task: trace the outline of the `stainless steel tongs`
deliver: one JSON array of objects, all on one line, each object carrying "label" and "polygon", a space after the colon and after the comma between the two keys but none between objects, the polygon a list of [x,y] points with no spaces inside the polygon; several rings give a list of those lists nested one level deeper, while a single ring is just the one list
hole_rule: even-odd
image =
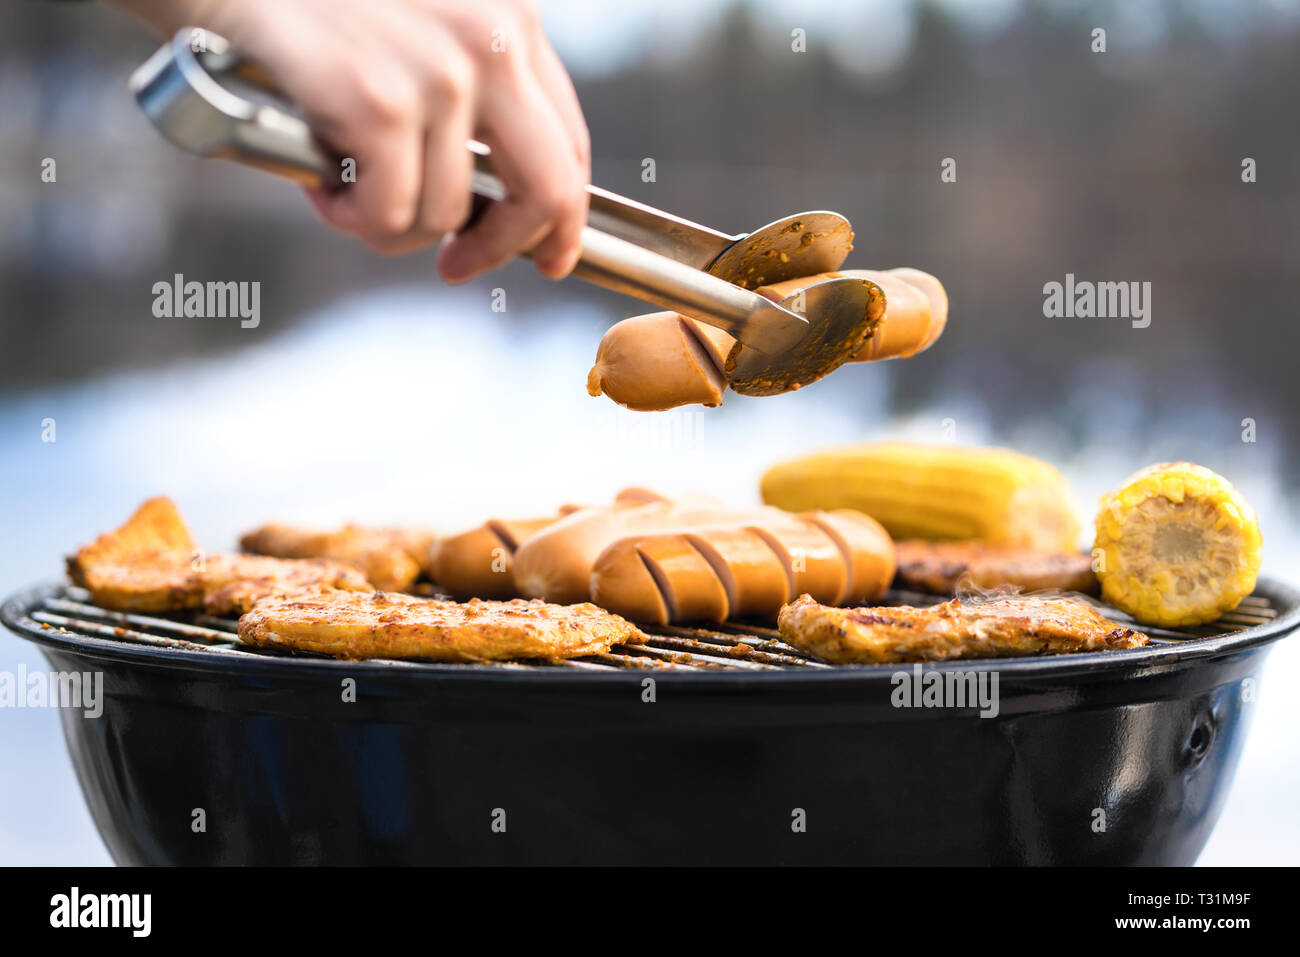
[{"label": "stainless steel tongs", "polygon": [[[779,305],[745,288],[838,269],[851,248],[852,230],[845,217],[821,210],[784,218],[749,234],[729,235],[589,185],[590,211],[582,236],[582,252],[574,276],[719,327],[739,341],[726,362],[731,388],[745,394],[770,395],[800,387],[831,372],[857,351],[874,324],[870,285],[850,278],[821,282]],[[338,185],[341,162],[316,140],[306,122],[274,89],[257,65],[243,58],[222,38],[208,31],[184,28],[134,72],[129,83],[141,108],[169,141],[190,152],[242,162],[311,185]],[[505,187],[490,169],[490,151],[482,143],[467,144],[475,156],[474,193],[484,201],[501,200]]]}]

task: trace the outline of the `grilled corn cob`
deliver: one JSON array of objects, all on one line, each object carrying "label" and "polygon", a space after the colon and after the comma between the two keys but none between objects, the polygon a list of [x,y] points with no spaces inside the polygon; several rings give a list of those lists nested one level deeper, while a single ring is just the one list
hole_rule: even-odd
[{"label": "grilled corn cob", "polygon": [[1261,560],[1261,535],[1254,511],[1226,479],[1204,467],[1184,462],[1156,464],[1140,471],[1103,499],[1096,521],[1094,565],[1101,583],[1102,597],[1142,623],[1170,627],[1195,625],[1211,621],[1233,608],[1254,589]]},{"label": "grilled corn cob", "polygon": [[1045,462],[1010,450],[907,443],[870,443],[823,452],[774,466],[762,477],[762,494],[766,503],[797,512],[815,509],[855,508],[878,520],[897,539],[968,539],[1054,551],[1074,550],[1080,529],[1069,487],[1059,471]]}]

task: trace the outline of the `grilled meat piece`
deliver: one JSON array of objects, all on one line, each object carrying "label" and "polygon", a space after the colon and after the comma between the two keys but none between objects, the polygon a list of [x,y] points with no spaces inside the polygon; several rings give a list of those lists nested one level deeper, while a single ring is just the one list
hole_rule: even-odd
[{"label": "grilled meat piece", "polygon": [[90,591],[96,604],[119,610],[153,612],[203,608],[214,615],[245,611],[259,597],[323,584],[345,589],[371,590],[363,574],[346,564],[325,560],[296,560],[221,553],[206,555],[194,543],[173,501],[160,497],[146,501],[120,529],[102,535],[67,560],[69,578]]},{"label": "grilled meat piece", "polygon": [[251,607],[254,601],[267,595],[289,592],[316,585],[327,584],[346,589],[369,591],[371,587],[360,572],[348,565],[325,560],[292,560],[224,553],[208,556],[187,554],[176,557],[145,556],[128,559],[119,564],[91,565],[79,583],[90,590],[95,603],[109,609],[150,612],[202,609],[214,615],[240,613]]},{"label": "grilled meat piece", "polygon": [[1059,589],[1094,594],[1099,590],[1088,554],[1047,551],[975,541],[940,542],[912,540],[896,542],[897,569],[895,579],[895,587],[939,594],[952,594],[963,588],[992,589],[1010,585],[1025,590]]},{"label": "grilled meat piece", "polygon": [[374,589],[361,572],[349,564],[327,559],[288,559],[227,553],[219,553],[205,557],[197,572],[202,586],[202,606],[208,613],[216,615],[241,613],[250,609],[257,600],[269,596],[289,594],[308,588],[322,585],[355,592],[368,592]]},{"label": "grilled meat piece", "polygon": [[778,617],[783,640],[834,664],[863,664],[1050,654],[1130,648],[1146,645],[1148,636],[1107,620],[1082,600],[1021,598],[975,603],[955,599],[927,608],[909,606],[849,608],[826,607],[806,595],[785,606]]},{"label": "grilled meat piece", "polygon": [[239,639],[250,645],[321,653],[342,658],[413,658],[465,662],[523,659],[556,660],[604,652],[614,643],[640,640],[640,632],[624,619],[588,603],[564,606],[534,600],[488,601],[473,599],[465,603],[424,599],[409,595],[378,592],[365,594],[321,588],[294,595],[274,596],[260,600],[238,622]]},{"label": "grilled meat piece", "polygon": [[349,524],[334,532],[311,531],[280,524],[268,524],[241,537],[240,547],[251,554],[287,558],[326,558],[345,562],[360,570],[374,587],[383,590],[407,590],[428,567],[430,547],[435,539],[431,533],[404,529],[372,529]]},{"label": "grilled meat piece", "polygon": [[90,589],[89,576],[96,571],[120,564],[128,560],[139,562],[168,562],[182,558],[190,561],[197,548],[174,503],[166,497],[155,497],[144,502],[124,525],[112,532],[102,534],[92,543],[83,547],[67,559],[67,572],[74,583]]}]

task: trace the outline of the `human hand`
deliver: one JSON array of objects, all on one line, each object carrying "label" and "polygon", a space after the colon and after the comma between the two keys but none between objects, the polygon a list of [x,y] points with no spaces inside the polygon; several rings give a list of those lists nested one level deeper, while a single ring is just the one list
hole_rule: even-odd
[{"label": "human hand", "polygon": [[[437,268],[446,282],[464,282],[530,249],[537,269],[552,279],[568,275],[579,257],[590,175],[588,132],[573,86],[543,31],[531,0],[290,0],[110,0],[167,35],[187,25],[214,30],[260,64],[279,88],[302,109],[316,136],[339,156],[356,160],[356,182],[337,190],[312,189],[307,192],[319,215],[334,228],[357,236],[380,253],[399,254],[423,248],[452,233],[439,252]],[[508,194],[462,232],[471,210],[472,157],[465,145],[473,137],[491,146],[493,168]]]}]

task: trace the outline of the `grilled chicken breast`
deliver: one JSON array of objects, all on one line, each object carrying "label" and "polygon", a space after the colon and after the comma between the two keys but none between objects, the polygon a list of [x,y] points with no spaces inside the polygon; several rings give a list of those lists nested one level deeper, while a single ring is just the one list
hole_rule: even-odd
[{"label": "grilled chicken breast", "polygon": [[912,606],[848,608],[826,607],[806,595],[785,606],[779,614],[779,631],[786,642],[836,664],[864,664],[1065,653],[1138,647],[1147,644],[1148,636],[1107,620],[1086,602],[1066,599],[1019,598],[977,603],[955,599],[926,609]]},{"label": "grilled chicken breast", "polygon": [[1023,590],[1059,589],[1094,594],[1098,591],[1098,582],[1092,570],[1090,556],[1082,553],[1057,552],[972,541],[943,542],[912,540],[895,542],[897,564],[895,587],[938,594],[952,594],[964,588],[995,589],[1009,586]]},{"label": "grilled chicken breast", "polygon": [[374,587],[383,590],[407,590],[428,567],[430,547],[435,537],[429,532],[403,529],[375,529],[349,524],[334,532],[311,531],[280,524],[268,524],[241,537],[240,547],[251,554],[287,558],[324,558],[342,561],[360,570]]},{"label": "grilled chicken breast", "polygon": [[415,658],[463,662],[527,659],[556,660],[604,652],[614,643],[639,640],[640,632],[626,620],[590,604],[562,606],[535,600],[487,601],[475,599],[465,603],[425,599],[408,595],[378,592],[365,594],[320,588],[298,594],[262,598],[238,621],[239,640],[255,646],[316,652],[343,658]]},{"label": "grilled chicken breast", "polygon": [[173,501],[162,497],[146,501],[120,529],[102,535],[67,560],[68,572],[73,582],[89,590],[98,605],[119,610],[150,612],[203,609],[215,615],[246,611],[257,598],[318,585],[368,591],[372,589],[362,573],[347,564],[326,560],[296,560],[223,553],[205,555],[193,541]]},{"label": "grilled chicken breast", "polygon": [[81,548],[66,560],[68,574],[76,584],[89,588],[88,578],[97,570],[119,565],[129,560],[139,562],[168,562],[183,557],[188,561],[196,551],[196,546],[174,502],[164,496],[147,500],[139,507],[126,523],[114,531],[100,535],[94,542]]},{"label": "grilled chicken breast", "polygon": [[250,609],[257,600],[269,596],[292,593],[315,586],[326,586],[356,592],[369,592],[374,588],[360,571],[348,564],[326,559],[287,559],[226,553],[207,556],[197,572],[202,588],[202,606],[208,613],[216,615],[241,613]]}]

